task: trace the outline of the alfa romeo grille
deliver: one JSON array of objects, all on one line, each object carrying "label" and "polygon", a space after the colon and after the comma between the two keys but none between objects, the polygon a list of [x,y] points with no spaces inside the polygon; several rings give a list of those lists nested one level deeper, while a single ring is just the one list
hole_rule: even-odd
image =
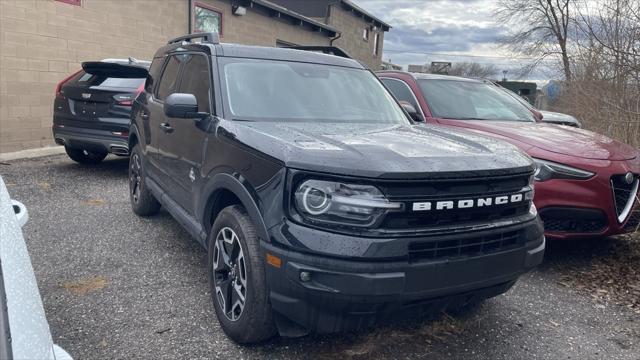
[{"label": "alfa romeo grille", "polygon": [[629,184],[625,179],[625,175],[616,175],[611,178],[611,181],[614,199],[616,211],[619,223],[623,223],[625,221],[632,211],[637,198],[640,179],[636,176],[634,180]]}]

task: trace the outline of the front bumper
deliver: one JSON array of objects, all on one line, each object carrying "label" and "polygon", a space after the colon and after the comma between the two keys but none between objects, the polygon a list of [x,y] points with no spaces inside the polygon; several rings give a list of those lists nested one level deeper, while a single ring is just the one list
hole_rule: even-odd
[{"label": "front bumper", "polygon": [[636,169],[627,161],[602,161],[601,166],[594,167],[577,166],[597,174],[589,180],[552,180],[534,183],[535,195],[534,202],[545,225],[545,236],[550,239],[596,238],[638,231],[640,224],[640,200],[636,199],[634,206],[627,217],[622,222],[618,220],[611,180],[613,176],[620,176],[630,172],[640,175],[640,169]]},{"label": "front bumper", "polygon": [[[268,264],[266,273],[271,302],[281,334],[291,336],[314,332],[350,331],[369,326],[392,315],[402,314],[409,310],[414,316],[417,311],[431,311],[457,306],[498,295],[508,290],[522,274],[538,265],[543,259],[545,244],[540,222],[536,219],[525,224],[520,224],[507,229],[501,228],[487,231],[518,231],[523,240],[521,245],[510,249],[474,256],[464,256],[412,261],[409,256],[385,260],[372,258],[340,258],[302,253],[271,244],[263,243],[264,252],[281,259],[280,268]],[[437,235],[420,240],[429,242],[438,240]]]}]

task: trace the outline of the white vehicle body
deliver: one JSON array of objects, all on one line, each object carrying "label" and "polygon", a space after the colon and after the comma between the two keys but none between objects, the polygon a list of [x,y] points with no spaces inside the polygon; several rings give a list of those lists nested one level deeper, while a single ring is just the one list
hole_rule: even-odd
[{"label": "white vehicle body", "polygon": [[70,360],[71,356],[62,349],[53,343],[52,338],[28,252],[21,228],[28,221],[28,214],[25,206],[19,202],[11,200],[4,182],[0,176],[0,308],[0,359],[35,359]]}]

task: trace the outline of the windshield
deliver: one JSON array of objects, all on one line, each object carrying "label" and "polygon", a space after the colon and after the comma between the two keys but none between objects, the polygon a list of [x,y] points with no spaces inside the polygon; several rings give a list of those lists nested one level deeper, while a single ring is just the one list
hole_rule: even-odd
[{"label": "windshield", "polygon": [[501,89],[493,85],[480,82],[432,79],[421,79],[418,83],[434,117],[447,119],[470,120],[490,120],[535,122],[533,115],[525,106]]},{"label": "windshield", "polygon": [[224,58],[222,60],[224,78],[222,82],[226,89],[228,107],[234,120],[275,121],[373,122],[382,123],[410,123],[404,113],[391,96],[374,75],[367,70],[315,64],[282,61]]}]

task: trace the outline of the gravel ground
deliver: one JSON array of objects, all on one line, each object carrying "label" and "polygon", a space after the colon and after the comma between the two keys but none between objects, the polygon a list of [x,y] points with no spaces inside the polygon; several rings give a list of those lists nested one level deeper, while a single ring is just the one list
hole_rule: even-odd
[{"label": "gravel ground", "polygon": [[[131,213],[127,192],[127,159],[110,158],[101,165],[91,167],[75,164],[62,155],[37,159],[16,161],[0,165],[0,171],[12,197],[25,203],[31,213],[25,235],[55,341],[77,359],[110,358],[151,358],[155,359],[200,358],[263,358],[276,359],[309,358],[382,359],[434,358],[443,359],[640,359],[640,316],[624,306],[599,302],[563,281],[569,263],[572,271],[588,271],[590,264],[589,242],[550,244],[545,264],[539,269],[525,276],[506,294],[490,300],[474,311],[452,315],[442,314],[429,318],[382,326],[363,333],[273,340],[260,346],[242,347],[234,344],[222,333],[213,311],[205,272],[206,254],[166,212],[146,220]],[[602,239],[599,243],[619,240]],[[597,252],[603,246],[592,246]]]}]

